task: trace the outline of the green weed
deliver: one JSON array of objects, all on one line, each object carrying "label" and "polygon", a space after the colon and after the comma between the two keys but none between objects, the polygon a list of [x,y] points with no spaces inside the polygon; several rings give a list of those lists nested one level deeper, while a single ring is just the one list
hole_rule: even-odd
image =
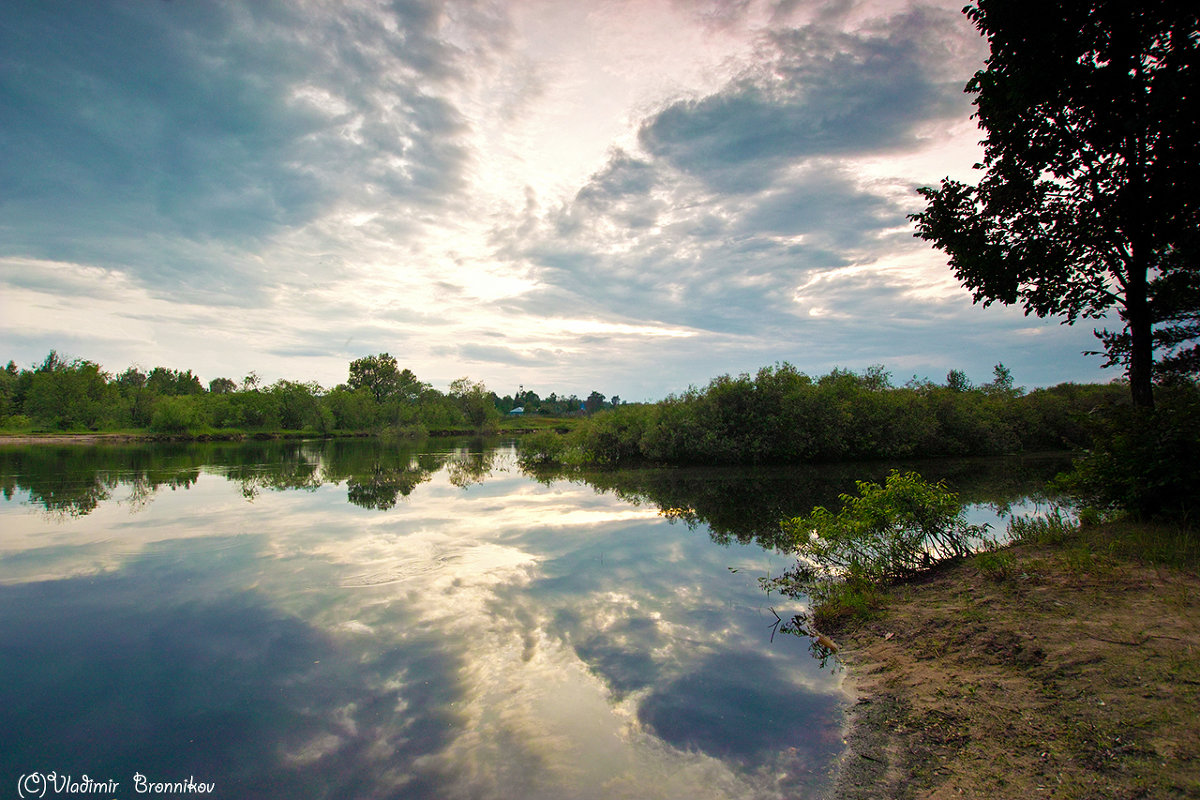
[{"label": "green weed", "polygon": [[972,560],[974,565],[982,574],[996,581],[1003,581],[1012,578],[1016,572],[1016,561],[1013,555],[1006,551],[998,550],[996,551],[986,551],[976,554]]}]

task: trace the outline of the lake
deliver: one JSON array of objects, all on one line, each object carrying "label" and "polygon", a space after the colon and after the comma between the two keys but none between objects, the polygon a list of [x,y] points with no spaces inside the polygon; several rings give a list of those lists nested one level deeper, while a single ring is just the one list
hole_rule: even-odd
[{"label": "lake", "polygon": [[211,784],[211,795],[234,798],[805,798],[822,796],[842,746],[843,712],[850,700],[843,671],[812,658],[807,639],[779,633],[777,621],[804,609],[801,603],[765,593],[757,579],[788,569],[793,560],[775,550],[777,523],[901,466],[947,481],[971,503],[973,522],[1034,503],[1039,484],[1064,465],[1061,459],[1000,459],[791,468],[626,470],[572,478],[522,473],[511,441],[431,440],[419,444],[372,440],[116,446],[0,446],[0,728],[6,732],[0,767],[4,790],[46,788],[63,779],[118,782],[104,797],[133,797],[155,782]]}]

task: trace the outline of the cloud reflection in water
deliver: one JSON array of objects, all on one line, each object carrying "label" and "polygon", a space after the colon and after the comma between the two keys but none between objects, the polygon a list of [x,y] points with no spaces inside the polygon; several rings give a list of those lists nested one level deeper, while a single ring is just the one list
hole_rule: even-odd
[{"label": "cloud reflection in water", "polygon": [[[5,774],[31,763],[80,772],[191,771],[240,794],[360,797],[799,797],[820,777],[835,750],[840,679],[819,672],[796,639],[768,640],[763,596],[749,573],[730,574],[730,563],[768,563],[771,556],[754,545],[717,546],[704,534],[659,518],[656,511],[567,482],[538,485],[501,464],[484,484],[437,468],[387,510],[350,505],[341,483],[243,496],[227,476],[207,469],[185,490],[163,494],[134,515],[119,507],[120,487],[89,516],[51,520],[5,502],[2,519],[20,519],[23,534],[0,539],[0,639],[5,655],[4,724],[32,733],[4,762]],[[18,567],[38,553],[36,574]],[[54,547],[36,546],[48,534]]]}]

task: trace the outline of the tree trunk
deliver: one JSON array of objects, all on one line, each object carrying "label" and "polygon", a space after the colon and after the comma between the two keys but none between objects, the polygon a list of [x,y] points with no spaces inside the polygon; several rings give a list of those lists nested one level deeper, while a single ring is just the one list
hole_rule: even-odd
[{"label": "tree trunk", "polygon": [[1126,295],[1125,315],[1130,337],[1129,376],[1133,406],[1149,410],[1154,407],[1153,388],[1153,357],[1152,322],[1147,293],[1147,267],[1142,249],[1135,241],[1133,249],[1133,255]]}]

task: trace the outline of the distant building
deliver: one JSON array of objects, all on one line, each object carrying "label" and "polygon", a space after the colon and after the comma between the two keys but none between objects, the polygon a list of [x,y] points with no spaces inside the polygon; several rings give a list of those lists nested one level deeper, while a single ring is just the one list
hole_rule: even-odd
[{"label": "distant building", "polygon": [[523,415],[524,411],[524,407],[515,407],[507,413],[510,415]]}]

